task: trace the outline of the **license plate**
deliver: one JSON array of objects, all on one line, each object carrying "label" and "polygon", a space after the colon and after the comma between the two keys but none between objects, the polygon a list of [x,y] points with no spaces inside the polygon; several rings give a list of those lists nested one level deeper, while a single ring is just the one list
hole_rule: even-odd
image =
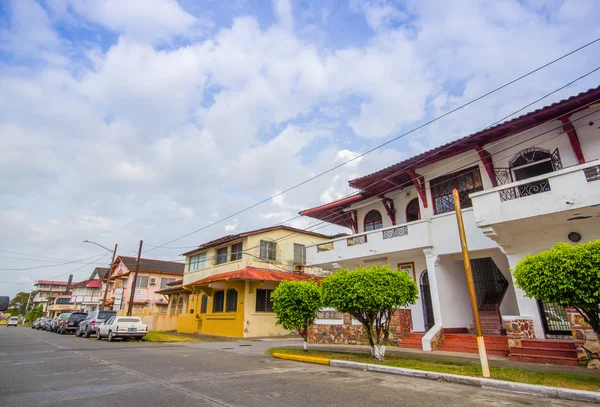
[{"label": "license plate", "polygon": [[136,332],[136,328],[129,328],[128,331],[131,332]]}]

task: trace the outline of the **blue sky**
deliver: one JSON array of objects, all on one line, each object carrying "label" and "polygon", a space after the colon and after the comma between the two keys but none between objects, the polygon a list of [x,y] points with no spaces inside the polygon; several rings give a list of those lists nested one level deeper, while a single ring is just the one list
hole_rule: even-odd
[{"label": "blue sky", "polygon": [[[0,172],[0,229],[0,268],[21,268],[52,264],[50,259],[81,259],[100,252],[80,242],[86,238],[110,246],[118,241],[121,255],[133,253],[139,239],[156,246],[244,208],[421,124],[599,36],[594,1],[529,0],[525,1],[397,1],[377,0],[301,1],[91,0],[20,0],[0,2]],[[180,241],[173,246],[192,246],[227,233],[272,225],[294,216],[300,210],[348,194],[347,180],[364,175],[432,147],[474,132],[596,67],[600,48],[597,44],[490,97],[275,200]],[[103,257],[96,263],[18,271],[0,271],[0,293],[15,294],[36,280],[64,276],[77,267],[74,278],[81,279],[109,259]],[[600,78],[596,73],[538,104],[544,105],[598,85]],[[162,249],[147,254],[164,259],[177,259],[181,249]],[[291,224],[302,228],[314,223],[308,219],[297,219]],[[33,255],[51,258],[36,261]]]}]

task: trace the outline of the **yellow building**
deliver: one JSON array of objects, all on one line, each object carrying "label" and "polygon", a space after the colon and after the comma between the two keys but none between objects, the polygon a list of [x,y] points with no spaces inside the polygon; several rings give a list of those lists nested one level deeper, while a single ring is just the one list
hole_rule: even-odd
[{"label": "yellow building", "polygon": [[237,337],[254,337],[283,335],[291,333],[276,324],[275,315],[272,311],[271,294],[281,281],[293,281],[309,280],[321,275],[322,270],[318,268],[305,267],[305,246],[328,240],[329,236],[284,226],[276,226],[233,235],[230,235],[202,244],[198,248],[183,254],[186,258],[183,286],[170,288],[163,293],[169,297],[169,315],[177,315],[177,331],[182,332]]}]

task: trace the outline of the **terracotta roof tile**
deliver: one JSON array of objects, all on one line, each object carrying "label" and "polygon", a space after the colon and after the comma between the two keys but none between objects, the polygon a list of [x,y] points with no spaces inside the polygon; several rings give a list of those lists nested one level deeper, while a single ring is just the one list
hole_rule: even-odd
[{"label": "terracotta roof tile", "polygon": [[192,285],[196,285],[209,283],[219,281],[244,280],[265,281],[273,281],[277,282],[284,281],[307,281],[312,279],[319,280],[320,278],[314,275],[296,274],[290,272],[280,271],[250,267],[247,268],[230,272],[222,273],[206,277],[189,284]]}]

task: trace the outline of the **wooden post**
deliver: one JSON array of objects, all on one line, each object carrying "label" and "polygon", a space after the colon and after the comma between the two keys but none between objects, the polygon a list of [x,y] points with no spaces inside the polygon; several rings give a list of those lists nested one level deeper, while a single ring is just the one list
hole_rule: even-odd
[{"label": "wooden post", "polygon": [[488,378],[490,377],[490,373],[482,330],[473,279],[465,231],[459,195],[457,189],[453,189],[453,195],[454,203],[458,229],[461,245],[468,288],[472,310],[476,328],[477,342],[482,369],[483,377]]},{"label": "wooden post", "polygon": [[115,244],[115,249],[114,247],[111,263],[105,279],[106,280],[106,284],[104,293],[103,304],[103,310],[107,309],[106,305],[108,288],[109,287],[110,275],[112,271],[112,267],[113,268],[117,250],[118,244]]},{"label": "wooden post", "polygon": [[132,285],[128,307],[127,316],[131,316],[132,315],[132,311],[135,292],[136,287],[136,283],[138,275],[141,255],[143,243],[143,240],[140,240],[138,253],[135,272],[132,283]]}]

